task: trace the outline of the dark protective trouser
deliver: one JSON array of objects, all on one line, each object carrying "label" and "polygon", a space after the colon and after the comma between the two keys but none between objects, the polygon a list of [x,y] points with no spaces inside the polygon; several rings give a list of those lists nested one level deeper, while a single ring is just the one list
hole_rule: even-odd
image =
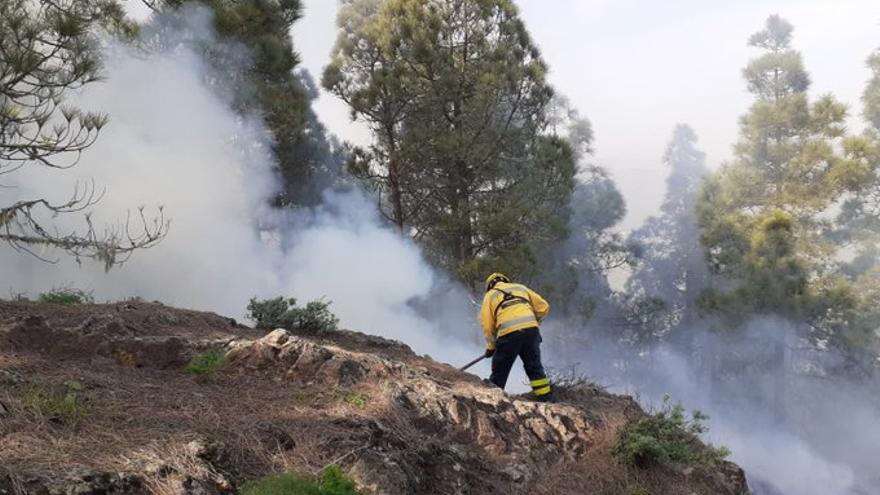
[{"label": "dark protective trouser", "polygon": [[539,329],[535,327],[521,330],[499,337],[496,341],[496,349],[492,359],[492,368],[490,382],[503,389],[505,386],[512,367],[517,357],[521,358],[532,387],[534,396],[541,399],[547,398],[551,391],[550,382],[546,375],[541,361],[540,350],[541,337]]}]

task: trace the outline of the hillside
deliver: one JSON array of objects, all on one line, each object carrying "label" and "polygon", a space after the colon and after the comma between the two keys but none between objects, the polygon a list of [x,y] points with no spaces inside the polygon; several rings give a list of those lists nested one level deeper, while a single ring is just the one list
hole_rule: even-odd
[{"label": "hillside", "polygon": [[[505,394],[484,384],[479,378],[418,355],[399,343],[348,331],[313,336],[299,331],[257,331],[216,315],[139,302],[98,305],[52,305],[22,302],[0,302],[0,494],[235,493],[244,482],[274,472],[316,473],[335,464],[356,481],[362,493],[389,494],[579,493],[590,494],[746,494],[743,471],[731,463],[629,467],[613,455],[621,429],[646,416],[636,402],[585,383],[562,388],[558,404],[543,404]],[[194,356],[201,356],[200,367],[186,369]]]}]

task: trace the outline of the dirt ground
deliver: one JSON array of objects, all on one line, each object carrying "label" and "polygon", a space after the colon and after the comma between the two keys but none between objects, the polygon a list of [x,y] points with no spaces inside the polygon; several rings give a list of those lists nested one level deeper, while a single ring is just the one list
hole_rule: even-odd
[{"label": "dirt ground", "polygon": [[[746,489],[741,470],[730,463],[710,472],[703,469],[637,469],[622,465],[612,453],[621,427],[645,414],[630,397],[615,396],[587,383],[560,393],[561,403],[548,405],[505,395],[471,375],[418,356],[403,344],[352,332],[317,335],[294,331],[277,331],[268,335],[217,315],[136,301],[101,305],[55,305],[0,301],[0,493],[233,493],[244,481],[274,472],[317,473],[329,465],[339,465],[356,480],[365,493],[450,494],[456,493],[741,494]],[[225,357],[217,370],[201,376],[183,371],[194,356],[210,351]],[[60,413],[45,405],[71,398]]]}]

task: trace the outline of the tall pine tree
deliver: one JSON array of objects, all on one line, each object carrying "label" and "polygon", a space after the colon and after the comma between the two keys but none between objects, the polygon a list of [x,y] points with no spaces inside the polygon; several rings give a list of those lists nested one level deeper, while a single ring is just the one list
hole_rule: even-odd
[{"label": "tall pine tree", "polygon": [[368,122],[373,130],[374,145],[356,154],[353,169],[380,190],[386,215],[401,231],[412,235],[424,245],[432,260],[474,285],[493,267],[519,274],[527,271],[535,261],[536,245],[565,237],[566,213],[576,171],[576,151],[569,141],[549,130],[547,107],[554,93],[545,80],[545,65],[510,0],[444,0],[430,3],[416,0],[354,0],[344,5],[340,18],[341,35],[322,83],[351,106],[353,115]]},{"label": "tall pine tree", "polygon": [[566,213],[568,221],[563,239],[541,243],[536,250],[536,262],[523,274],[530,284],[554,302],[555,315],[570,318],[573,328],[582,328],[586,321],[599,318],[607,321],[615,311],[614,294],[608,279],[609,271],[631,263],[632,253],[620,234],[613,229],[625,217],[626,209],[624,199],[614,182],[604,169],[588,162],[594,150],[592,125],[564,97],[556,96],[551,103],[549,117],[551,130],[573,145],[579,170]]},{"label": "tall pine tree", "polygon": [[[196,47],[216,72],[210,82],[232,96],[234,109],[243,114],[259,114],[273,137],[272,147],[285,187],[278,199],[280,206],[312,205],[320,202],[322,190],[318,185],[332,183],[339,171],[333,164],[342,148],[327,139],[310,108],[312,96],[296,71],[299,59],[294,49],[290,32],[293,25],[302,16],[301,0],[142,0],[159,13],[178,12],[185,8],[204,7],[210,10],[214,30],[220,43],[204,43]],[[330,156],[332,161],[323,161]],[[242,46],[246,56],[242,57]]]},{"label": "tall pine tree", "polygon": [[827,337],[846,320],[856,300],[849,282],[837,272],[838,245],[826,235],[832,227],[828,212],[859,176],[858,168],[837,150],[846,148],[845,129],[846,107],[827,94],[811,104],[807,92],[810,82],[799,53],[791,47],[792,25],[777,16],[771,16],[762,30],[751,36],[748,43],[764,53],[751,61],[743,72],[755,102],[740,122],[741,136],[734,149],[734,159],[708,178],[698,206],[698,219],[703,232],[703,243],[712,269],[727,280],[725,286],[704,298],[705,308],[728,319],[729,323],[742,322],[745,315],[772,313],[805,323],[816,338]]},{"label": "tall pine tree", "polygon": [[631,241],[640,246],[641,261],[627,283],[627,291],[641,310],[634,314],[646,328],[644,330],[653,335],[665,335],[677,327],[687,328],[697,320],[699,298],[710,285],[710,274],[703,254],[696,212],[697,201],[704,177],[708,174],[704,153],[697,149],[697,135],[690,126],[678,125],[662,159],[670,171],[666,181],[667,191],[658,216],[649,218],[644,225],[631,235]]},{"label": "tall pine tree", "polygon": [[880,50],[868,57],[867,64],[873,73],[861,98],[864,105],[863,115],[869,126],[862,135],[850,137],[845,141],[846,163],[850,171],[848,183],[849,192],[842,201],[834,232],[834,240],[848,246],[848,251],[854,255],[850,261],[842,264],[841,271],[853,281],[858,303],[853,312],[852,325],[837,336],[848,349],[867,350],[875,355],[880,354],[880,337],[874,331],[880,324],[880,275]]}]

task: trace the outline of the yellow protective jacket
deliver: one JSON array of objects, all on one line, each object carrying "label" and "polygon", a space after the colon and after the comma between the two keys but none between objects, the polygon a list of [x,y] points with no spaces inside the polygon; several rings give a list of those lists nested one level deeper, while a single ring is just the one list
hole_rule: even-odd
[{"label": "yellow protective jacket", "polygon": [[491,350],[495,348],[495,341],[498,337],[528,328],[537,327],[549,312],[549,304],[541,296],[524,285],[512,283],[499,282],[485,294],[482,304],[480,314],[481,327],[486,338],[486,347]]}]

